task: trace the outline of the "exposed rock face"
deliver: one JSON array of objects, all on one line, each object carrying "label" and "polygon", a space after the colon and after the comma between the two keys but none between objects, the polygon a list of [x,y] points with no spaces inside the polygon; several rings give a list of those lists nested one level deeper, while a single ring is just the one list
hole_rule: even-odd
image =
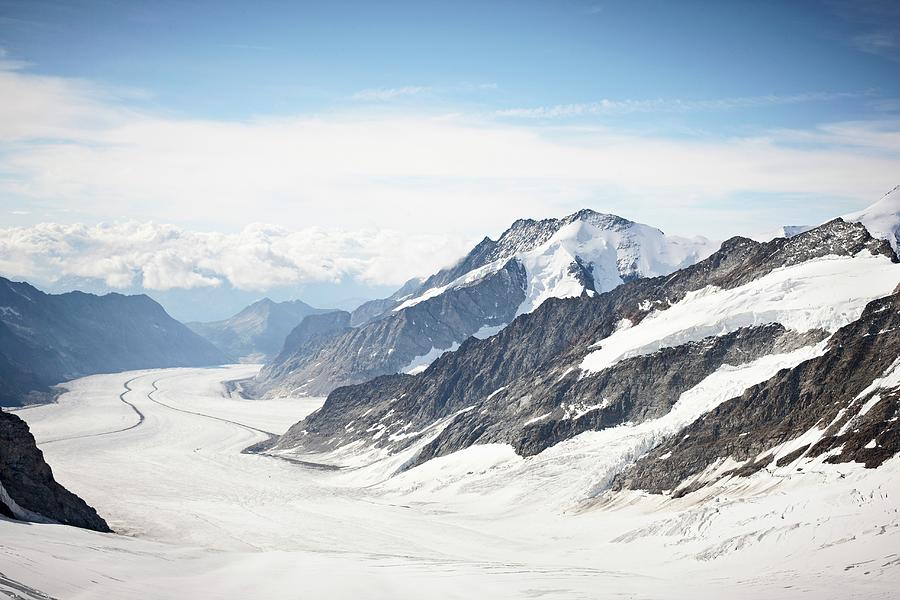
[{"label": "exposed rock face", "polygon": [[711,253],[718,245],[703,238],[689,240],[665,236],[660,230],[614,216],[584,210],[560,219],[518,220],[496,241],[485,238],[462,261],[423,280],[412,280],[388,299],[366,303],[351,314],[351,324],[355,327],[313,351],[288,346],[257,378],[256,387],[258,394],[277,393],[325,394],[341,385],[361,382],[376,376],[404,372],[418,372],[446,350],[454,349],[470,336],[485,337],[503,328],[518,315],[532,311],[548,298],[569,297],[606,291],[635,278],[666,274],[693,263]]},{"label": "exposed rock face", "polygon": [[[616,479],[614,487],[638,488],[656,492],[675,490],[676,495],[683,495],[719,477],[730,475],[746,476],[771,465],[785,466],[803,457],[814,457],[828,453],[827,461],[834,463],[854,461],[874,468],[900,451],[900,293],[871,302],[860,319],[842,328],[829,340],[827,353],[791,369],[780,372],[767,382],[750,388],[741,396],[727,401],[657,448]],[[741,466],[710,477],[694,477],[726,457],[741,462]],[[791,443],[807,432],[815,433],[809,439]]]},{"label": "exposed rock face", "polygon": [[99,296],[78,292],[55,295],[48,295],[27,284],[0,278],[0,405],[16,405],[48,397],[50,385],[89,374],[147,368],[212,365],[227,362],[227,358],[211,344],[168,315],[161,306],[146,296],[125,296],[118,294]]},{"label": "exposed rock face", "polygon": [[298,349],[311,350],[321,345],[334,336],[350,330],[351,314],[345,311],[334,311],[328,313],[308,316],[290,332],[284,343],[282,352],[288,355]]},{"label": "exposed rock face", "polygon": [[318,336],[316,344],[293,344],[303,337],[291,335],[279,357],[263,369],[259,376],[257,392],[319,394],[328,393],[336,384],[358,383],[383,374],[404,371],[418,357],[425,357],[436,349],[453,347],[457,339],[464,339],[476,333],[485,325],[502,325],[513,319],[516,307],[524,296],[525,271],[519,263],[511,260],[504,268],[469,286],[463,286],[424,301],[385,318],[377,319],[362,327],[332,331],[338,334],[328,337]]},{"label": "exposed rock face", "polygon": [[[294,356],[315,356],[334,339],[345,333],[352,331],[350,324],[351,320],[351,314],[345,311],[336,311],[328,313],[308,316],[296,327],[292,330],[285,340],[282,350],[266,368],[269,378],[281,381],[293,381],[292,371],[298,367]],[[243,382],[244,389],[251,395],[260,395],[260,390],[258,384],[255,380],[250,379]],[[289,389],[282,390],[290,395],[294,390]]]},{"label": "exposed rock face", "polygon": [[105,532],[110,532],[108,525],[94,510],[81,499],[67,490],[54,480],[53,475],[25,422],[16,416],[0,410],[0,513],[7,517],[28,520],[60,523]]},{"label": "exposed rock face", "polygon": [[533,381],[521,379],[477,405],[477,409],[460,414],[431,442],[423,448],[412,465],[462,449],[474,443],[509,443],[519,455],[530,456],[583,432],[659,418],[670,411],[683,392],[692,388],[724,364],[738,366],[775,352],[786,352],[815,343],[828,335],[823,330],[798,334],[787,331],[779,324],[744,329],[728,334],[661,350],[655,353],[626,360],[596,375],[580,377],[562,375],[557,368]]},{"label": "exposed rock face", "polygon": [[396,451],[429,439],[408,466],[479,443],[499,442],[511,444],[520,455],[531,455],[585,431],[654,419],[668,413],[681,394],[724,365],[741,365],[764,355],[786,352],[824,340],[829,332],[813,329],[800,333],[774,323],[762,323],[626,359],[595,373],[578,369],[587,354],[620,327],[636,325],[653,312],[664,312],[690,293],[710,286],[732,290],[781,269],[827,256],[881,256],[888,267],[898,260],[886,241],[873,239],[860,224],[848,224],[838,219],[792,238],[760,243],[744,238],[732,238],[709,258],[666,277],[634,280],[603,294],[545,301],[535,312],[520,316],[495,336],[482,340],[470,338],[456,351],[442,356],[419,376],[399,375],[379,377],[363,384],[339,388],[331,393],[322,408],[291,428],[278,442],[278,448],[314,452],[331,450],[354,442]]},{"label": "exposed rock face", "polygon": [[360,326],[389,311],[401,303],[405,299],[416,293],[422,287],[423,279],[419,278],[415,278],[408,281],[388,298],[372,300],[364,303],[352,311],[350,324],[354,327]]},{"label": "exposed rock face", "polygon": [[315,308],[299,300],[276,302],[265,298],[250,305],[231,318],[221,321],[201,323],[187,323],[188,327],[211,342],[224,353],[234,360],[253,361],[264,361],[275,357],[282,349],[287,336],[306,316],[328,312],[328,310]]}]

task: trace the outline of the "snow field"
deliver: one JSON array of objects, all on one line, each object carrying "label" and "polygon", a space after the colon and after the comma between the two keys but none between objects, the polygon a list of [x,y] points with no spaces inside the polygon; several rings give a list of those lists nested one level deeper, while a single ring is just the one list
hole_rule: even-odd
[{"label": "snow field", "polygon": [[[724,367],[683,395],[668,421],[581,435],[527,460],[516,456],[507,445],[476,446],[391,477],[407,457],[361,457],[353,463],[351,450],[344,449],[346,468],[335,472],[308,468],[272,457],[240,453],[246,445],[267,437],[252,427],[280,432],[316,406],[315,400],[242,401],[222,396],[221,380],[244,376],[253,368],[183,369],[98,376],[72,383],[59,404],[23,411],[59,480],[96,507],[122,535],[99,534],[56,525],[36,525],[0,520],[0,574],[59,598],[231,598],[314,595],[336,598],[471,598],[473,593],[491,598],[588,598],[617,594],[637,598],[789,598],[805,590],[818,598],[891,598],[900,579],[897,499],[900,492],[900,463],[896,458],[874,472],[852,465],[807,464],[799,474],[795,465],[725,482],[678,500],[632,492],[612,495],[599,493],[605,476],[659,433],[679,426],[741,388],[820,350],[810,347],[738,367]],[[117,399],[129,379],[134,391],[124,396],[146,415],[142,425],[122,432],[81,437],[131,424],[128,407]],[[76,409],[93,419],[60,419],[55,414]]]}]

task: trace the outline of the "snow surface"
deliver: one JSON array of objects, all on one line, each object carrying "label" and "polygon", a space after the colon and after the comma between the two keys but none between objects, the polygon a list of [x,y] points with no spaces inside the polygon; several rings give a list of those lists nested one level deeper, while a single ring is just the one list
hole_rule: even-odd
[{"label": "snow surface", "polygon": [[[426,354],[414,357],[408,364],[401,368],[398,372],[413,375],[420,373],[427,369],[435,360],[447,352],[454,352],[459,348],[460,344],[455,342],[448,348],[440,348],[432,347]],[[472,338],[485,339],[497,334],[507,325],[505,324],[491,326],[489,325],[482,326],[479,330],[472,334]]]},{"label": "snow surface", "polygon": [[433,347],[426,354],[414,357],[407,365],[400,369],[399,373],[403,373],[415,375],[427,369],[429,365],[446,352],[452,352],[459,348],[459,343],[454,343],[448,348],[441,349]]},{"label": "snow surface", "polygon": [[861,211],[842,216],[842,219],[849,222],[859,222],[863,224],[872,236],[887,240],[890,242],[895,252],[900,253],[900,184],[886,194],[876,203]]},{"label": "snow surface", "polygon": [[[667,236],[660,230],[643,224],[630,222],[622,228],[611,228],[606,223],[610,216],[591,213],[595,219],[590,216],[563,225],[544,242],[527,250],[509,252],[492,262],[470,271],[443,286],[433,287],[418,294],[402,298],[402,302],[393,308],[393,312],[401,311],[452,290],[472,285],[503,269],[510,260],[517,260],[525,267],[526,275],[525,298],[517,308],[516,316],[531,312],[549,298],[562,298],[580,296],[586,288],[573,269],[577,258],[591,271],[594,281],[590,294],[608,291],[623,283],[623,277],[664,275],[702,260],[717,250],[720,244],[702,237],[688,239],[675,236]],[[457,350],[458,343],[449,348],[433,348],[428,352],[411,360],[409,364],[400,369],[401,373],[416,374],[423,371],[444,352]],[[481,339],[494,335],[504,328],[504,324],[483,327],[472,335]]]},{"label": "snow surface", "polygon": [[[592,598],[613,595],[636,598],[786,598],[801,595],[817,598],[893,598],[900,578],[899,460],[893,459],[877,470],[815,462],[757,473],[752,478],[721,481],[709,489],[675,500],[641,493],[597,494],[609,471],[665,429],[676,428],[739,389],[820,350],[817,346],[718,371],[681,397],[674,415],[653,423],[584,434],[525,460],[503,445],[476,446],[393,476],[405,456],[396,456],[335,471],[309,467],[268,456],[240,453],[244,447],[267,436],[258,430],[281,431],[317,406],[321,399],[242,400],[224,397],[220,381],[252,374],[251,368],[161,370],[96,376],[73,382],[57,404],[17,411],[29,422],[57,478],[96,507],[122,535],[101,534],[58,525],[16,523],[0,518],[0,595],[40,598],[31,588],[60,599],[116,599],[304,597],[351,598]],[[124,396],[146,416],[135,428],[136,414],[117,398],[128,380],[133,390]]]},{"label": "snow surface", "polygon": [[500,259],[471,271],[444,286],[432,288],[398,305],[393,311],[398,311],[439,295],[449,290],[472,284],[500,270],[513,258],[521,262],[527,271],[526,297],[519,307],[517,314],[532,312],[546,299],[579,296],[585,287],[569,269],[577,257],[593,266],[594,288],[598,293],[610,290],[623,283],[622,274],[633,274],[648,277],[668,274],[705,258],[718,249],[720,243],[701,238],[689,239],[666,235],[658,229],[634,222],[622,230],[605,229],[585,220],[578,219],[557,230],[547,241],[533,249]]},{"label": "snow surface", "polygon": [[759,242],[767,242],[777,238],[790,238],[810,230],[816,226],[802,225],[784,225],[772,231],[768,231],[764,233],[755,234],[748,236],[752,239]]},{"label": "snow surface", "polygon": [[722,289],[711,286],[689,293],[680,301],[666,309],[654,311],[635,326],[617,331],[596,343],[601,347],[586,356],[580,366],[585,371],[598,372],[626,358],[651,353],[662,348],[674,346],[716,335],[723,335],[743,327],[779,323],[789,329],[803,332],[818,328],[831,332],[859,318],[867,302],[890,294],[900,281],[900,268],[886,257],[864,251],[854,257],[830,256],[779,269],[747,284],[731,289]]}]

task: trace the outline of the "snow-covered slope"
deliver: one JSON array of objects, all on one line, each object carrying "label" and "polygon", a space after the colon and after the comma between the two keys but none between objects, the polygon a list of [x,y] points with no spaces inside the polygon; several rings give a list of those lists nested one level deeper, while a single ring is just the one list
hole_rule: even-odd
[{"label": "snow-covered slope", "polygon": [[873,236],[889,241],[896,252],[900,252],[900,184],[888,192],[876,203],[861,211],[849,214],[842,217],[845,221],[862,223]]},{"label": "snow-covered slope", "polygon": [[[690,239],[666,235],[658,229],[611,215],[583,210],[563,218],[538,222],[528,220],[516,222],[499,240],[487,263],[476,267],[440,286],[426,287],[435,279],[445,279],[443,272],[423,283],[422,288],[406,298],[392,310],[398,311],[457,288],[469,285],[501,269],[510,260],[517,260],[524,266],[527,276],[525,297],[515,314],[529,313],[547,299],[578,296],[585,292],[591,293],[608,291],[626,281],[641,277],[651,277],[667,274],[701,260],[716,250],[720,243],[700,237]],[[467,267],[472,266],[467,258],[460,263]],[[458,266],[448,272],[456,274]]]},{"label": "snow-covered slope", "polygon": [[495,241],[487,237],[455,265],[432,275],[424,281],[411,281],[390,298],[369,304],[352,314],[350,323],[362,325],[336,334],[318,346],[305,345],[293,351],[289,347],[261,372],[256,385],[259,394],[324,394],[341,385],[360,382],[385,374],[419,372],[444,353],[455,349],[471,336],[486,337],[497,333],[518,315],[530,313],[548,299],[601,293],[638,278],[664,275],[708,257],[720,245],[705,238],[687,239],[665,235],[661,230],[612,215],[583,210],[559,219],[518,220]]},{"label": "snow-covered slope", "polygon": [[[838,219],[801,234],[760,244],[745,238],[728,239],[710,258],[668,276],[635,280],[599,295],[547,301],[533,313],[522,315],[497,335],[485,340],[467,340],[454,354],[443,356],[417,377],[385,377],[332,392],[321,409],[290,429],[277,444],[278,449],[341,463],[350,454],[363,451],[376,458],[398,456],[395,469],[408,469],[479,444],[507,444],[521,456],[541,455],[588,434],[607,441],[604,470],[598,457],[585,458],[599,466],[592,471],[596,486],[611,481],[626,465],[748,387],[770,380],[780,369],[793,368],[826,352],[826,339],[859,320],[870,303],[891,294],[900,281],[898,259],[885,241],[872,238],[863,226]],[[858,356],[869,356],[876,343],[886,345],[876,353],[898,353],[890,337],[882,337],[869,343]],[[860,370],[860,390],[882,374]],[[846,340],[867,340],[866,334],[845,333]]]},{"label": "snow-covered slope", "polygon": [[804,332],[817,329],[832,332],[857,319],[868,302],[891,293],[898,282],[898,268],[887,256],[865,254],[858,256],[828,256],[776,269],[767,275],[729,290],[711,286],[689,293],[681,300],[661,310],[654,310],[633,327],[624,327],[595,344],[598,348],[587,355],[579,366],[586,371],[598,372],[628,358],[652,353],[660,349],[700,340],[709,336],[721,336],[741,328],[777,323],[793,331]]},{"label": "snow-covered slope", "polygon": [[[896,550],[900,541],[900,461],[893,458],[877,469],[817,460],[762,470],[747,478],[729,478],[681,498],[625,490],[571,505],[577,491],[589,490],[647,428],[625,426],[587,433],[532,457],[521,457],[505,444],[478,445],[434,460],[384,481],[382,463],[360,469],[322,470],[242,451],[245,446],[266,437],[260,430],[280,432],[298,415],[317,408],[312,399],[248,401],[222,395],[222,380],[248,376],[251,366],[222,369],[185,369],[96,376],[71,383],[58,403],[22,411],[59,480],[95,505],[123,535],[103,534],[60,525],[26,524],[0,518],[0,597],[29,599],[127,600],[293,598],[299,594],[332,599],[464,599],[478,597],[507,600],[527,598],[575,599],[605,597],[608,590],[625,597],[695,600],[809,597],[826,600],[895,598],[900,579]],[[684,409],[701,409],[730,386],[749,385],[777,369],[775,358],[736,369],[733,378],[723,370],[684,398]],[[140,426],[114,433],[134,423],[134,413],[116,398],[128,380],[132,389],[125,397],[147,416]]]}]

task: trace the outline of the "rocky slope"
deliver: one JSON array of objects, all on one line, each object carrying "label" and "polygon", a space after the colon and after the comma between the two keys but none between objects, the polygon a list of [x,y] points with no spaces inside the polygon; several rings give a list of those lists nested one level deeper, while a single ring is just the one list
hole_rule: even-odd
[{"label": "rocky slope", "polygon": [[186,325],[195,332],[211,342],[224,353],[235,361],[252,362],[261,362],[273,358],[282,350],[286,337],[306,316],[328,312],[328,310],[315,308],[299,300],[276,302],[265,298],[248,306],[235,315],[226,320],[211,322],[191,322]]},{"label": "rocky slope", "polygon": [[[623,465],[675,435],[701,415],[734,396],[727,384],[720,390],[705,390],[713,381],[728,381],[730,372],[766,373],[773,365],[793,367],[826,351],[825,340],[871,312],[866,303],[891,293],[900,280],[900,267],[888,242],[872,238],[862,225],[836,220],[795,236],[759,243],[742,237],[729,240],[709,258],[667,276],[634,280],[605,293],[545,301],[536,311],[520,316],[498,334],[485,340],[469,339],[455,352],[444,355],[418,376],[394,375],[334,390],[321,409],[293,427],[277,442],[276,450],[302,453],[331,452],[340,449],[373,450],[381,455],[412,451],[407,467],[478,444],[505,443],[527,457],[585,432],[624,427],[647,432],[622,456]],[[686,411],[688,399],[706,393],[701,403]],[[898,349],[889,345],[884,350],[896,358]]]},{"label": "rocky slope", "polygon": [[148,368],[213,365],[227,363],[227,358],[211,344],[168,315],[161,306],[146,296],[125,296],[113,293],[101,296],[77,292],[55,295],[45,294],[26,283],[0,278],[0,405],[14,405],[50,397],[50,385],[89,374]]},{"label": "rocky slope", "polygon": [[518,220],[496,241],[485,238],[461,262],[422,281],[412,280],[390,298],[365,304],[351,314],[351,325],[356,326],[315,349],[286,347],[279,357],[263,369],[256,382],[257,393],[324,394],[341,385],[361,382],[380,375],[420,371],[447,350],[453,350],[470,337],[488,337],[503,328],[518,315],[530,313],[546,300],[604,292],[633,279],[671,273],[708,255],[719,245],[703,238],[687,239],[666,236],[659,230],[615,216],[584,210],[560,219]]},{"label": "rocky slope", "polygon": [[826,454],[826,462],[837,463],[853,461],[875,468],[900,451],[900,291],[868,304],[860,319],[842,328],[829,339],[826,352],[747,390],[743,395],[728,400],[684,429],[678,436],[668,439],[617,478],[613,486],[644,489],[655,492],[673,491],[677,497],[725,476],[747,476],[767,467],[781,467]]},{"label": "rocky slope", "polygon": [[81,499],[67,490],[54,480],[53,475],[26,424],[16,416],[0,410],[0,514],[9,518],[38,522],[55,522],[105,532],[110,532],[108,525],[94,510]]}]

